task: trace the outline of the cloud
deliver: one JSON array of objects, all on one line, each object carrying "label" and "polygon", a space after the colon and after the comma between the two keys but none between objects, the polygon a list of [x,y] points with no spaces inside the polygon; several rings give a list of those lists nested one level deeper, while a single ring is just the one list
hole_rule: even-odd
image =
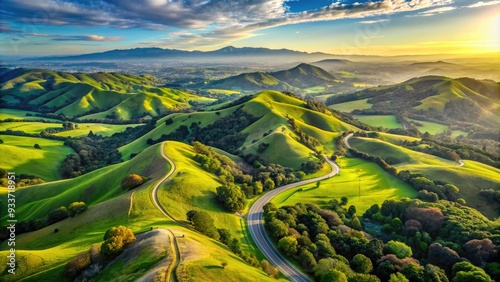
[{"label": "cloud", "polygon": [[[289,0],[246,0],[238,1],[216,0],[138,0],[134,1],[116,0],[95,0],[91,1],[49,0],[27,1],[3,0],[3,4],[0,10],[0,15],[4,20],[20,24],[89,27],[111,27],[117,29],[140,29],[163,30],[175,29],[183,31],[171,35],[164,44],[169,46],[191,48],[198,46],[219,45],[240,39],[256,36],[258,31],[265,29],[284,25],[308,22],[326,21],[347,18],[362,18],[385,15],[390,15],[395,13],[417,11],[423,9],[441,7],[453,3],[453,0],[381,0],[375,2],[369,1],[360,3],[348,4],[336,2],[318,9],[300,12],[290,12],[286,5]],[[367,24],[375,21],[363,21]],[[8,11],[2,7],[9,7]]]},{"label": "cloud", "polygon": [[49,34],[33,33],[24,34],[27,36],[44,37],[48,37],[52,39],[50,40],[57,41],[98,41],[107,42],[120,41],[124,39],[121,37],[106,37],[98,35],[65,35]]},{"label": "cloud", "polygon": [[390,20],[388,19],[381,19],[377,20],[367,20],[358,22],[358,23],[363,24],[371,24],[383,22],[387,22]]},{"label": "cloud", "polygon": [[443,7],[427,10],[423,12],[419,13],[419,15],[428,16],[434,15],[437,14],[441,14],[448,11],[454,10],[457,8],[449,6],[447,7]]},{"label": "cloud", "polygon": [[467,8],[475,8],[480,7],[493,5],[500,4],[500,0],[496,0],[492,1],[488,1],[486,2],[480,1],[474,4],[467,6]]}]

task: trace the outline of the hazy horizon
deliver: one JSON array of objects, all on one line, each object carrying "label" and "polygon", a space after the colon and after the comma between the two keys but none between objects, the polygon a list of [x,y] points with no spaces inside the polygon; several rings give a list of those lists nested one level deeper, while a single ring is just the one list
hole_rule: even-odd
[{"label": "hazy horizon", "polygon": [[133,3],[118,3],[111,1],[98,1],[91,4],[84,1],[60,1],[44,0],[31,3],[15,0],[5,0],[0,10],[2,20],[0,24],[2,42],[0,48],[3,57],[24,57],[87,54],[111,50],[153,47],[194,51],[216,50],[228,46],[279,49],[283,48],[305,52],[320,52],[338,55],[376,55],[393,56],[406,55],[477,54],[499,52],[499,0],[485,1],[450,0],[415,1],[383,0],[378,2],[345,0],[341,1],[285,1],[247,1],[237,4],[226,1],[176,1],[146,0]]}]

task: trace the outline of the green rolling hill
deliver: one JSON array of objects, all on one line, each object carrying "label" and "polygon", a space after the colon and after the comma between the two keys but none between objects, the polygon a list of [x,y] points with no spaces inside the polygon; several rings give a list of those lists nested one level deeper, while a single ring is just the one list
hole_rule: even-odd
[{"label": "green rolling hill", "polygon": [[464,198],[469,206],[473,207],[485,215],[491,218],[498,216],[498,209],[500,205],[478,195],[481,189],[492,189],[497,190],[500,186],[500,169],[470,160],[465,160],[465,165],[460,167],[458,163],[431,155],[407,149],[381,140],[368,138],[352,138],[349,142],[351,146],[359,151],[368,153],[374,156],[379,156],[383,159],[392,163],[399,170],[408,170],[414,173],[419,173],[431,179],[436,179],[456,185],[460,189],[460,193]]},{"label": "green rolling hill", "polygon": [[[471,123],[487,127],[499,127],[500,123],[497,118],[500,114],[500,84],[490,80],[479,80],[468,78],[459,78],[455,79],[441,76],[428,76],[411,79],[399,84],[366,89],[352,94],[329,97],[326,103],[332,107],[357,114],[400,114],[403,110],[408,116],[421,120],[437,121],[444,124]],[[352,104],[357,100],[360,104]]]},{"label": "green rolling hill", "polygon": [[291,69],[281,71],[266,73],[262,72],[246,73],[210,82],[202,87],[207,88],[227,89],[250,92],[255,92],[268,89],[281,91],[302,92],[302,89],[312,88],[318,86],[332,85],[336,83],[336,79],[333,75],[319,67],[303,63]]},{"label": "green rolling hill", "polygon": [[[309,109],[305,101],[274,91],[263,91],[242,104],[220,110],[194,113],[176,113],[159,120],[155,129],[138,139],[120,148],[124,159],[128,159],[131,154],[139,152],[148,146],[147,139],[157,140],[164,134],[170,134],[183,125],[189,127],[194,123],[203,128],[212,124],[218,120],[232,116],[239,109],[257,118],[257,120],[239,132],[246,137],[239,149],[244,154],[254,153],[271,162],[294,168],[300,168],[301,164],[309,159],[313,151],[305,145],[291,127],[287,118],[293,118],[298,129],[319,141],[318,149],[329,155],[335,150],[332,140],[342,131],[357,130],[357,128],[341,121],[332,115],[323,113]],[[267,149],[262,152],[258,152],[258,148],[261,143],[269,144]],[[172,124],[167,125],[165,121],[172,118]]]},{"label": "green rolling hill", "polygon": [[22,107],[37,111],[53,113],[92,119],[103,119],[107,118],[122,119],[128,119],[157,116],[171,111],[190,107],[190,102],[207,103],[215,100],[176,90],[157,86],[158,82],[156,78],[148,75],[141,76],[127,75],[115,73],[93,73],[89,74],[79,73],[75,74],[42,70],[10,69],[1,69],[2,77],[0,87],[3,95],[1,101],[4,107]]}]

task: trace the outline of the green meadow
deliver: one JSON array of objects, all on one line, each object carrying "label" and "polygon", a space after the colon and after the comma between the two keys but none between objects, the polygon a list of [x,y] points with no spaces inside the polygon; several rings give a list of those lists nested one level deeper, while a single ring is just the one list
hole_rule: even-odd
[{"label": "green meadow", "polygon": [[[361,215],[373,204],[381,204],[387,199],[399,199],[403,197],[415,198],[416,192],[413,188],[382,170],[378,165],[361,159],[353,158],[341,158],[339,162],[341,169],[340,174],[329,179],[320,182],[320,186],[316,189],[316,183],[301,186],[282,193],[275,197],[272,202],[279,206],[292,205],[300,202],[305,203],[314,203],[324,207],[332,199],[339,199],[344,196],[349,198],[349,205],[356,205],[357,214]],[[301,187],[302,191],[297,190]]]},{"label": "green meadow", "polygon": [[328,106],[329,108],[337,110],[343,112],[352,112],[353,110],[360,109],[370,109],[373,105],[367,102],[368,99],[363,99],[361,100],[357,100],[341,103],[335,104]]},{"label": "green meadow", "polygon": [[[0,135],[0,139],[3,140],[3,144],[0,144],[0,148],[2,152],[2,158],[0,158],[0,167],[8,171],[16,172],[17,175],[24,174],[29,174],[40,178],[46,181],[50,181],[60,179],[59,167],[67,155],[74,152],[71,148],[63,145],[63,141],[52,140],[41,138],[27,137],[4,135]],[[35,143],[39,145],[41,149],[34,148]]]},{"label": "green meadow", "polygon": [[353,115],[353,117],[366,124],[377,127],[381,126],[385,128],[403,128],[402,126],[397,120],[395,115]]},{"label": "green meadow", "polygon": [[398,170],[409,170],[414,173],[419,173],[431,179],[444,181],[455,185],[460,188],[460,193],[469,205],[475,208],[485,215],[491,218],[498,216],[498,210],[496,210],[500,205],[488,201],[484,198],[477,195],[481,189],[497,189],[500,185],[500,169],[473,161],[465,160],[465,165],[461,167],[458,163],[431,155],[411,150],[385,142],[380,140],[367,138],[352,138],[348,141],[352,147],[360,151],[369,153],[370,155],[379,156],[385,160],[390,159],[394,164]]}]

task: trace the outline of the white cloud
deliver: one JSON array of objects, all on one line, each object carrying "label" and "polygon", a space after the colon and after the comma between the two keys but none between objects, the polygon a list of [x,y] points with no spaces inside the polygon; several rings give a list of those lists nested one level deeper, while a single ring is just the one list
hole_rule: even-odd
[{"label": "white cloud", "polygon": [[474,4],[467,6],[469,8],[475,8],[480,7],[493,5],[500,4],[500,0],[496,0],[492,1],[488,1],[486,2],[480,1]]},{"label": "white cloud", "polygon": [[367,20],[358,22],[358,23],[363,24],[371,24],[383,22],[387,22],[390,20],[388,19],[381,19],[377,20]]}]

